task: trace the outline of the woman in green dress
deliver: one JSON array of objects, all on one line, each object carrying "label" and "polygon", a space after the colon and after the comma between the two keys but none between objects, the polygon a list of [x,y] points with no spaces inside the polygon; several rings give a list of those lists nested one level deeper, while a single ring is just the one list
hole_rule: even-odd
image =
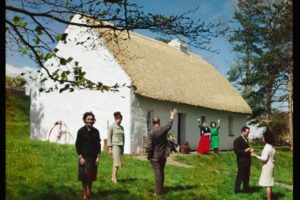
[{"label": "woman in green dress", "polygon": [[117,183],[117,176],[119,168],[123,165],[123,156],[125,140],[124,135],[124,129],[122,125],[121,127],[122,117],[121,113],[117,111],[117,112],[114,113],[114,117],[115,121],[110,127],[109,129],[107,141],[109,149],[109,154],[112,154],[113,159],[112,178],[113,179],[111,179],[113,183]]},{"label": "woman in green dress", "polygon": [[215,121],[211,122],[211,135],[210,148],[217,154],[218,154],[219,146],[220,146],[219,141],[219,135],[220,123],[220,119],[218,119],[218,123],[217,125]]}]

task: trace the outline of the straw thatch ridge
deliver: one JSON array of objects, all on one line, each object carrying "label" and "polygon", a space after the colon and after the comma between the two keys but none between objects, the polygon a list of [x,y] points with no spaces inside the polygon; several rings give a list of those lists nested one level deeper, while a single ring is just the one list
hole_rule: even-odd
[{"label": "straw thatch ridge", "polygon": [[[134,32],[129,32],[130,40],[127,32],[112,31],[101,29],[99,31],[100,37],[109,50],[115,57],[128,75],[131,77],[132,83],[136,88],[135,93],[142,96],[149,97],[154,99],[186,104],[219,110],[240,113],[251,114],[252,112],[250,107],[238,92],[225,77],[210,64],[199,56],[191,53],[184,53],[164,43],[141,35]],[[117,35],[118,39],[114,39]]]}]

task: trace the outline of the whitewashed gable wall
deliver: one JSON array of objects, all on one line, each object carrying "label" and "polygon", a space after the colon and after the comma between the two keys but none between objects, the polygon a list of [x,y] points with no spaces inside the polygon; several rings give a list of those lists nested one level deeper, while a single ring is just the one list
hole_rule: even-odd
[{"label": "whitewashed gable wall", "polygon": [[[45,140],[50,129],[56,120],[62,120],[68,127],[74,138],[76,138],[77,130],[84,125],[82,119],[83,113],[87,111],[92,111],[96,117],[96,122],[94,126],[99,129],[102,140],[102,148],[103,142],[107,137],[107,121],[110,125],[114,121],[113,114],[114,111],[120,111],[123,115],[123,120],[122,124],[125,130],[125,138],[130,138],[130,132],[131,116],[130,107],[131,103],[130,94],[130,89],[126,88],[120,89],[120,92],[106,92],[86,90],[76,90],[73,92],[68,92],[58,93],[60,92],[42,93],[38,92],[38,86],[31,89],[31,108],[30,112],[31,118],[31,138]],[[56,48],[59,49],[58,54],[66,58],[71,57],[75,58],[72,62],[78,61],[80,66],[82,66],[82,70],[87,72],[86,77],[93,81],[100,81],[106,84],[114,85],[115,83],[131,85],[131,81],[129,77],[107,49],[93,32],[87,32],[87,29],[83,27],[79,28],[74,26],[69,26],[65,31],[68,35],[67,43],[59,42]],[[46,65],[51,72],[60,67],[66,67],[59,65],[59,61],[52,59],[47,61]],[[84,45],[96,45],[94,49],[89,49],[81,45],[76,45],[77,42],[83,41],[88,37],[93,38],[90,43]],[[130,153],[130,140],[125,140],[125,153]],[[76,15],[72,21],[75,22],[82,22]],[[45,84],[49,86],[54,82],[47,80]],[[74,140],[69,142],[74,144]]]}]

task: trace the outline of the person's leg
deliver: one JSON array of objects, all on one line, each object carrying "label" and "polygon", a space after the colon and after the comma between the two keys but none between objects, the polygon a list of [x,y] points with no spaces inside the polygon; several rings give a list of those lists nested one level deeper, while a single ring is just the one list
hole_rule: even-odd
[{"label": "person's leg", "polygon": [[113,157],[113,163],[112,178],[112,182],[117,183],[117,178],[119,166],[122,166],[122,157],[121,159],[122,150],[120,146],[113,146],[112,149],[113,153],[112,151]]},{"label": "person's leg", "polygon": [[86,182],[82,181],[82,187],[83,189],[82,194],[82,198],[83,200],[87,200],[87,192],[88,184]]},{"label": "person's leg", "polygon": [[87,189],[87,196],[91,196],[92,194],[92,181],[90,181],[87,186],[88,186]]},{"label": "person's leg", "polygon": [[118,177],[117,179],[118,175],[118,171],[119,167],[114,167],[116,168],[115,171],[116,183],[117,181]]},{"label": "person's leg", "polygon": [[249,188],[250,172],[250,164],[249,166],[245,166],[242,168],[244,168],[243,172],[244,170],[243,175],[243,188],[244,192],[249,192]]},{"label": "person's leg", "polygon": [[267,199],[267,200],[271,200],[272,198],[272,187],[266,187]]},{"label": "person's leg", "polygon": [[160,191],[161,194],[163,192],[164,184],[164,171],[166,162],[166,158],[165,158],[161,160],[160,163],[160,169],[161,173],[160,171],[161,176],[161,180],[162,178],[160,187],[161,189],[160,188],[161,193]]},{"label": "person's leg", "polygon": [[238,169],[235,182],[235,186],[234,191],[236,192],[240,192],[240,188],[243,178],[243,170],[241,165],[239,163],[238,165]]},{"label": "person's leg", "polygon": [[161,185],[162,181],[161,166],[159,162],[160,161],[155,161],[151,160],[151,165],[152,163],[153,170],[155,177],[156,188],[155,189],[155,193],[159,195],[161,194]]},{"label": "person's leg", "polygon": [[117,183],[117,175],[118,167],[113,166],[112,171],[112,179],[111,179],[113,183]]}]

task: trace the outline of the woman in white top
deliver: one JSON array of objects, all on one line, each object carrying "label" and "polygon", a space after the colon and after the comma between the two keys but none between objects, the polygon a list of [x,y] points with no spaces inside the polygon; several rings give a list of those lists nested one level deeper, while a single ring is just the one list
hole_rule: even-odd
[{"label": "woman in white top", "polygon": [[265,144],[265,145],[261,154],[261,156],[255,155],[257,154],[252,153],[252,155],[257,157],[257,158],[263,162],[262,170],[261,175],[259,181],[259,185],[265,187],[266,187],[267,199],[267,200],[271,200],[272,192],[272,187],[274,184],[273,172],[274,166],[274,158],[275,150],[273,146],[272,145],[274,141],[273,136],[270,130],[270,128],[267,128],[267,130],[263,135],[263,140]]}]

